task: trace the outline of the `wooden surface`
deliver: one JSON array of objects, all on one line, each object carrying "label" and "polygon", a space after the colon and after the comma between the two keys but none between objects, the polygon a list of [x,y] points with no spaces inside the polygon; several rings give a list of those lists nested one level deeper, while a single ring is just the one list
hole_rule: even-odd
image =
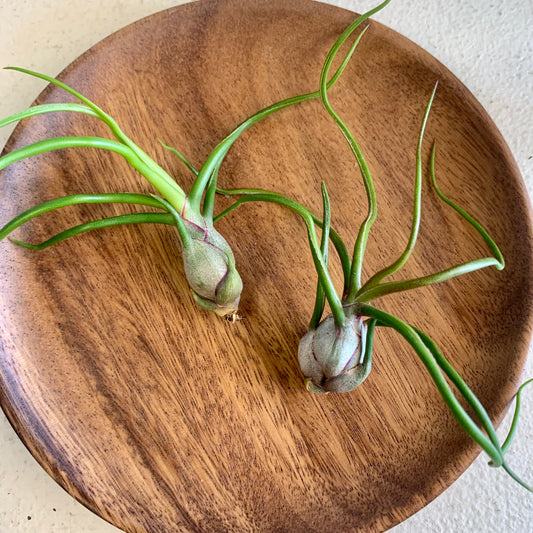
[{"label": "wooden surface", "polygon": [[[448,413],[414,353],[393,332],[377,331],[374,371],[359,391],[344,395],[315,396],[304,391],[295,353],[312,308],[315,277],[301,223],[287,212],[267,205],[246,205],[218,225],[234,249],[245,284],[241,323],[228,324],[195,308],[185,283],[176,236],[168,226],[120,228],[82,236],[40,253],[1,243],[0,403],[21,438],[46,470],[77,499],[117,526],[130,532],[213,531],[381,531],[406,518],[438,494],[466,468],[478,451]],[[484,271],[438,286],[375,302],[430,334],[498,421],[518,384],[531,330],[531,228],[523,186],[507,147],[482,109],[451,74],[416,46],[374,22],[332,95],[332,102],[360,141],[376,183],[380,215],[372,231],[365,268],[367,276],[397,257],[408,238],[417,133],[424,107],[436,79],[440,83],[426,138],[438,140],[438,169],[440,186],[484,223],[500,245],[508,263],[505,272]],[[244,118],[273,101],[316,88],[322,62],[334,39],[354,17],[351,13],[315,2],[201,2],[152,16],[106,39],[70,66],[61,77],[115,116],[125,131],[188,188],[192,177],[156,140],[177,146],[199,166],[216,143]],[[343,139],[316,101],[283,112],[248,131],[232,150],[220,175],[221,185],[265,187],[287,193],[319,211],[321,179],[326,181],[331,194],[334,225],[351,245],[366,207],[361,183]],[[1,173],[0,224],[36,203],[68,193],[151,190],[118,156],[86,149],[56,152],[14,165]],[[420,275],[487,253],[480,239],[430,192],[425,191],[420,242],[400,277]],[[84,116],[61,115],[31,119],[16,130],[6,149],[11,150],[46,136],[108,134],[101,124]],[[63,210],[20,230],[16,237],[37,240],[61,228],[126,209],[94,206]],[[70,97],[55,89],[44,92],[39,101],[66,101]]]}]

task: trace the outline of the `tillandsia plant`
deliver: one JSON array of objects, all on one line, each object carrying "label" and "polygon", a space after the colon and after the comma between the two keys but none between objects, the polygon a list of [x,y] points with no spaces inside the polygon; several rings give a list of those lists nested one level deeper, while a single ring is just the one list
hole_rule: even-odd
[{"label": "tillandsia plant", "polygon": [[7,67],[45,80],[63,89],[79,99],[82,103],[58,103],[37,105],[8,117],[0,122],[1,126],[42,114],[56,112],[66,112],[83,113],[99,119],[109,127],[115,139],[96,137],[59,137],[39,141],[6,154],[0,158],[0,170],[22,159],[54,150],[77,147],[88,147],[106,150],[118,153],[135,169],[150,182],[161,196],[133,193],[78,194],[47,201],[22,213],[7,223],[0,231],[0,241],[24,223],[40,215],[66,206],[95,203],[112,203],[135,204],[159,209],[162,212],[134,213],[86,223],[66,230],[39,244],[30,244],[11,239],[15,243],[30,249],[43,249],[75,235],[98,228],[135,223],[162,223],[174,225],[178,231],[183,250],[183,257],[186,275],[195,299],[202,306],[224,316],[236,313],[243,284],[236,269],[232,250],[226,241],[213,227],[212,216],[208,208],[202,209],[200,201],[204,180],[197,179],[188,196],[169,174],[123,133],[116,121],[95,104],[73,89],[61,82],[46,75],[19,68]]},{"label": "tillandsia plant", "polygon": [[[178,151],[161,143],[163,147],[174,152],[196,177],[188,195],[169,174],[123,133],[116,121],[90,100],[62,82],[49,76],[17,67],[6,67],[42,79],[67,91],[83,103],[57,103],[37,105],[1,120],[0,127],[41,114],[56,112],[83,113],[101,120],[108,126],[115,139],[96,137],[60,137],[39,141],[0,157],[0,170],[22,159],[54,150],[79,147],[90,147],[118,153],[153,186],[161,196],[136,193],[75,194],[45,202],[22,213],[0,228],[0,241],[21,225],[42,214],[67,206],[96,203],[112,203],[135,204],[158,209],[161,211],[128,214],[85,223],[63,231],[39,244],[31,244],[11,239],[16,244],[35,250],[40,250],[74,236],[91,230],[120,225],[142,223],[161,223],[175,226],[179,234],[186,276],[194,298],[198,305],[219,315],[235,319],[242,290],[242,281],[235,264],[234,254],[228,243],[213,225],[214,200],[219,169],[231,146],[247,128],[273,113],[290,106],[320,97],[320,90],[288,98],[264,108],[241,123],[210,153],[199,171]],[[338,68],[327,84],[329,89],[337,81],[348,63],[357,45],[358,39],[351,47]]]},{"label": "tillandsia plant", "polygon": [[[436,144],[432,147],[430,161],[431,182],[438,197],[452,208],[479,233],[491,252],[490,256],[462,263],[432,274],[403,281],[385,281],[388,277],[400,270],[409,258],[416,243],[420,224],[422,179],[422,144],[426,125],[437,87],[433,90],[424,114],[417,145],[412,227],[406,247],[396,261],[374,274],[363,284],[361,278],[362,266],[370,229],[377,215],[376,193],[368,166],[355,138],[329,103],[325,82],[333,59],[343,43],[358,25],[356,20],[341,36],[326,59],[321,75],[320,88],[322,102],[341,130],[355,157],[362,176],[368,202],[368,212],[359,229],[351,256],[340,236],[331,227],[330,203],[326,187],[322,182],[323,218],[319,218],[299,203],[278,193],[257,189],[218,190],[221,194],[238,196],[238,200],[215,218],[218,220],[243,203],[261,201],[275,203],[289,208],[301,216],[306,224],[310,249],[318,276],[315,304],[307,333],[301,339],[298,350],[298,359],[307,389],[314,393],[350,392],[362,384],[371,371],[374,331],[379,326],[392,328],[405,338],[422,361],[452,414],[475,442],[489,455],[491,466],[502,466],[511,477],[529,491],[533,489],[514,473],[503,459],[515,433],[520,409],[520,396],[525,386],[533,381],[529,380],[520,387],[516,396],[516,407],[508,437],[500,444],[495,428],[482,404],[458,373],[441,353],[432,339],[417,328],[371,304],[371,300],[390,294],[439,283],[473,271],[492,266],[499,270],[504,269],[504,259],[498,247],[483,226],[466,211],[442,193],[437,184],[435,166]],[[341,262],[344,278],[342,297],[338,294],[328,271],[329,241],[335,246]],[[478,420],[477,424],[458,399],[457,393],[471,408]],[[332,312],[323,318],[326,299]],[[323,230],[318,241],[315,225]]]}]

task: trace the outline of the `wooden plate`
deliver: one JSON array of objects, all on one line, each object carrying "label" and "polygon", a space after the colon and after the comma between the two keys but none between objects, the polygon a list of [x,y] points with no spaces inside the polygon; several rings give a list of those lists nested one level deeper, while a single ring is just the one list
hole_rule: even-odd
[{"label": "wooden plate", "polygon": [[[125,227],[84,235],[39,253],[1,243],[0,403],[23,442],[51,476],[75,498],[113,524],[129,532],[323,532],[382,531],[405,519],[440,493],[469,465],[479,451],[452,418],[416,355],[391,331],[377,331],[372,374],[359,390],[345,395],[312,395],[304,389],[296,358],[297,346],[310,315],[316,279],[301,222],[283,209],[261,204],[244,206],[218,225],[234,249],[245,284],[241,322],[229,324],[196,308],[185,283],[177,238],[170,227]],[[501,246],[507,262],[506,271],[483,270],[438,286],[384,298],[376,304],[428,332],[481,399],[495,422],[500,421],[518,384],[531,332],[531,227],[525,190],[512,156],[488,115],[454,76],[426,52],[380,24],[372,23],[348,69],[331,94],[332,103],[359,139],[376,183],[379,212],[366,255],[365,276],[390,263],[402,250],[409,233],[417,131],[435,80],[440,84],[428,127],[425,160],[432,138],[438,141],[438,175],[441,187],[483,222]],[[233,127],[255,111],[282,98],[316,89],[324,54],[355,15],[340,9],[308,0],[284,1],[203,0],[157,14],[130,26],[99,43],[66,69],[60,77],[107,110],[133,139],[189,188],[193,177],[157,140],[178,147],[198,166]],[[335,226],[351,245],[366,209],[362,184],[344,140],[317,101],[279,112],[245,133],[231,151],[219,177],[221,185],[264,187],[284,192],[320,211],[320,180],[328,182]],[[116,155],[86,148],[45,154],[11,166],[1,174],[0,224],[40,201],[78,192],[151,191],[145,182]],[[487,253],[479,237],[429,190],[425,182],[421,236],[413,257],[398,278],[422,275]],[[19,125],[6,147],[7,151],[53,135],[109,135],[102,125],[89,117],[64,114],[34,118]],[[127,210],[107,205],[64,209],[20,229],[16,237],[36,241],[74,224]],[[72,99],[59,89],[47,88],[38,102],[66,101]],[[333,261],[334,278],[340,279],[340,266]]]}]

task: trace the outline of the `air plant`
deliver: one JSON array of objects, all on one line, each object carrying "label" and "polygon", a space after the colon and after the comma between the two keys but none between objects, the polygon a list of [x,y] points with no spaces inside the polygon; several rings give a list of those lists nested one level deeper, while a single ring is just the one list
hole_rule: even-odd
[{"label": "air plant", "polygon": [[98,228],[135,223],[166,223],[176,226],[181,242],[186,274],[195,300],[203,307],[214,310],[217,314],[224,315],[236,312],[242,288],[242,282],[236,269],[232,250],[226,241],[213,227],[211,215],[208,210],[202,210],[199,197],[203,191],[203,180],[198,179],[188,196],[169,174],[123,133],[116,121],[90,100],[63,83],[46,75],[19,68],[7,67],[47,81],[63,89],[79,99],[83,103],[60,103],[37,105],[0,121],[1,126],[38,115],[53,112],[68,112],[83,113],[99,119],[109,127],[115,139],[96,137],[59,137],[39,141],[6,154],[0,158],[0,170],[21,159],[54,150],[77,147],[89,147],[115,152],[125,158],[128,163],[149,181],[161,196],[136,193],[78,194],[47,201],[24,212],[7,223],[0,231],[0,239],[4,238],[21,225],[35,217],[50,211],[72,205],[96,203],[114,203],[135,204],[160,209],[159,213],[150,212],[129,214],[86,223],[66,230],[39,244],[30,244],[11,239],[15,243],[30,249],[42,249],[78,234]]},{"label": "air plant", "polygon": [[[417,168],[414,216],[410,239],[402,255],[392,264],[376,273],[365,284],[361,283],[362,257],[375,209],[375,198],[371,204],[368,215],[360,229],[352,258],[338,233],[330,227],[330,203],[325,184],[322,184],[324,215],[322,219],[297,202],[281,194],[266,190],[246,188],[226,190],[218,189],[219,194],[238,197],[237,201],[218,215],[214,220],[218,220],[240,205],[250,202],[269,202],[287,207],[302,217],[306,225],[311,252],[318,276],[315,304],[307,333],[301,339],[298,350],[298,358],[306,389],[313,393],[350,392],[362,384],[371,371],[374,332],[377,326],[392,328],[405,338],[422,361],[452,414],[475,442],[490,456],[490,466],[502,466],[514,480],[533,493],[533,489],[513,472],[503,458],[516,431],[520,407],[520,396],[525,386],[533,382],[533,378],[522,384],[516,395],[516,406],[510,430],[504,444],[500,445],[494,426],[482,404],[458,373],[443,355],[430,337],[419,329],[371,304],[371,300],[385,295],[439,283],[461,275],[490,266],[501,270],[504,266],[504,260],[497,246],[483,227],[470,215],[441,192],[435,181],[435,144],[431,153],[431,171],[432,183],[438,196],[455,210],[478,231],[494,255],[459,264],[445,270],[405,281],[384,281],[387,277],[396,272],[405,264],[416,242],[420,213],[421,166],[420,159],[421,141],[417,153]],[[339,255],[344,276],[343,297],[338,295],[328,271],[328,246],[330,240]],[[481,425],[477,424],[464,408],[448,383],[446,378],[454,385],[459,394],[471,407]],[[326,299],[332,312],[323,318]],[[368,181],[370,198],[374,198],[372,181]],[[322,228],[322,235],[319,243],[315,226]],[[428,104],[424,124],[429,111]]]},{"label": "air plant", "polygon": [[[160,195],[133,193],[76,194],[47,201],[20,214],[0,228],[0,241],[21,225],[40,215],[63,207],[82,204],[103,203],[135,204],[156,209],[160,211],[127,214],[85,223],[63,231],[38,244],[31,244],[12,239],[14,243],[33,250],[40,250],[74,236],[91,230],[127,224],[158,223],[176,226],[181,243],[185,272],[193,297],[200,307],[230,318],[236,318],[242,289],[242,281],[235,265],[234,255],[227,241],[214,227],[213,218],[215,194],[219,169],[231,146],[247,128],[273,113],[293,105],[318,98],[321,92],[317,91],[288,98],[264,108],[244,121],[214,148],[199,171],[178,151],[161,143],[163,147],[173,152],[196,177],[188,195],[169,174],[123,133],[116,121],[90,100],[62,82],[46,75],[16,67],[6,67],[42,79],[63,89],[83,103],[57,103],[36,105],[0,121],[0,127],[38,115],[55,112],[83,113],[101,120],[108,126],[115,139],[96,137],[59,137],[43,140],[0,156],[0,170],[20,160],[39,154],[64,148],[87,147],[102,149],[118,153],[153,186]],[[329,89],[337,81],[348,63],[358,43],[358,38],[350,48],[341,64],[327,84]],[[360,17],[361,21],[367,18],[367,14]]]},{"label": "air plant", "polygon": [[[409,258],[416,242],[420,223],[422,179],[422,140],[437,86],[433,90],[424,114],[417,145],[412,227],[406,247],[396,261],[377,272],[363,283],[361,277],[364,256],[370,229],[377,215],[376,194],[369,169],[355,138],[329,102],[325,81],[336,53],[357,25],[356,20],[342,35],[331,50],[324,64],[320,81],[321,98],[324,106],[341,130],[353,153],[362,176],[368,202],[368,211],[359,229],[351,257],[340,236],[331,227],[331,208],[326,186],[322,182],[323,215],[321,219],[299,203],[281,194],[266,190],[246,188],[228,190],[218,189],[219,193],[229,196],[238,196],[237,200],[214,219],[219,220],[237,207],[248,202],[263,201],[282,205],[297,213],[305,222],[313,261],[318,275],[318,281],[314,308],[307,332],[301,339],[298,349],[298,359],[307,390],[315,393],[350,392],[362,384],[371,371],[374,332],[378,326],[391,328],[400,334],[412,347],[428,371],[439,392],[453,415],[470,436],[489,455],[491,466],[502,466],[511,477],[529,491],[533,489],[515,474],[506,463],[504,457],[515,433],[520,407],[520,398],[523,388],[533,380],[526,381],[517,391],[516,406],[510,432],[501,446],[494,427],[482,404],[458,373],[442,354],[432,339],[417,328],[371,304],[372,300],[390,294],[443,282],[470,272],[492,266],[499,270],[504,268],[504,259],[498,247],[483,226],[466,211],[446,196],[437,185],[435,167],[436,143],[432,147],[430,161],[431,183],[438,197],[452,208],[479,233],[492,255],[456,265],[442,271],[403,281],[385,281],[388,277],[400,270]],[[340,259],[344,280],[342,297],[338,294],[328,271],[329,241],[334,245]],[[475,422],[458,399],[457,393],[472,409],[479,422]],[[323,318],[326,299],[332,312]],[[320,242],[317,237],[316,225],[322,229]],[[449,382],[455,387],[455,394]]]}]

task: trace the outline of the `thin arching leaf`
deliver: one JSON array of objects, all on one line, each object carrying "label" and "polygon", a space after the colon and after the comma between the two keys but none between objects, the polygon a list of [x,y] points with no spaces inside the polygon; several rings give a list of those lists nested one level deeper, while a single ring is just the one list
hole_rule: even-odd
[{"label": "thin arching leaf", "polygon": [[183,191],[178,185],[168,174],[165,170],[161,167],[141,149],[128,137],[124,133],[113,118],[102,110],[101,108],[77,91],[64,83],[54,78],[44,74],[18,67],[5,67],[6,69],[20,72],[46,81],[66,91],[87,105],[110,129],[117,140],[131,151],[142,164],[136,167],[160,192],[165,189],[166,193],[161,193],[176,207],[181,209],[185,196]]},{"label": "thin arching leaf", "polygon": [[54,138],[42,140],[8,153],[0,158],[0,170],[17,161],[40,154],[56,150],[68,148],[87,147],[107,150],[118,153],[126,159],[130,165],[141,173],[158,191],[162,195],[174,205],[182,206],[185,198],[183,191],[173,185],[155,178],[152,172],[138,156],[127,146],[117,141],[99,137],[58,137]]},{"label": "thin arching leaf", "polygon": [[330,51],[324,63],[320,79],[320,94],[323,105],[339,127],[355,157],[361,173],[367,197],[368,207],[368,212],[360,227],[354,248],[350,278],[348,284],[349,288],[347,302],[351,300],[361,285],[361,271],[367,242],[370,229],[377,215],[377,203],[375,191],[369,169],[361,151],[351,132],[330,104],[327,93],[329,88],[326,81],[334,59],[341,47],[357,27],[374,14],[384,8],[391,0],[386,0],[373,9],[357,18],[341,35],[336,41]]},{"label": "thin arching leaf", "polygon": [[86,105],[71,103],[61,104],[63,103],[54,103],[50,104],[37,105],[0,120],[0,127],[2,127],[29,118],[39,115],[50,113],[63,112],[77,112],[86,114],[98,118],[100,117],[95,111]]},{"label": "thin arching leaf", "polygon": [[379,284],[369,289],[360,290],[353,302],[369,302],[379,297],[394,293],[401,292],[440,283],[471,272],[492,266],[499,268],[500,263],[496,258],[488,257],[466,262],[429,275],[403,281],[387,282]]},{"label": "thin arching leaf", "polygon": [[[515,473],[504,460],[504,451],[500,444],[494,427],[482,404],[447,360],[442,355],[430,337],[396,317],[367,304],[355,304],[356,313],[376,319],[379,325],[389,327],[397,331],[413,348],[425,366],[443,399],[453,415],[470,436],[489,456],[493,465],[502,467],[512,478],[529,491],[533,492],[532,488]],[[462,396],[474,411],[487,435],[482,431],[462,406],[449,386],[445,379],[445,375],[451,380]]]},{"label": "thin arching leaf", "polygon": [[432,148],[431,159],[431,173],[432,183],[438,196],[449,205],[477,230],[494,256],[474,260],[457,265],[439,272],[413,279],[402,281],[390,282],[378,284],[373,286],[368,283],[362,287],[354,300],[368,302],[378,297],[397,292],[421,287],[443,282],[464,274],[488,267],[494,267],[498,270],[502,270],[505,265],[503,255],[494,241],[482,225],[478,222],[467,212],[443,194],[437,186],[435,174],[435,143]]},{"label": "thin arching leaf", "polygon": [[437,87],[436,84],[427,105],[419,133],[416,155],[416,165],[412,222],[410,236],[405,249],[398,259],[389,266],[374,274],[363,286],[363,290],[375,286],[384,279],[398,271],[408,260],[416,243],[420,224],[421,206],[422,178],[422,146],[424,134],[429,115]]},{"label": "thin arching leaf", "polygon": [[31,144],[8,153],[0,158],[0,170],[18,161],[47,152],[66,148],[79,147],[89,147],[107,150],[119,153],[130,162],[134,159],[134,155],[129,149],[119,142],[99,137],[57,137],[55,138],[42,140]]},{"label": "thin arching leaf", "polygon": [[109,193],[107,194],[84,194],[72,195],[59,198],[42,203],[27,210],[15,217],[0,229],[0,241],[16,229],[25,223],[43,214],[65,207],[84,204],[102,204],[113,203],[134,204],[153,207],[167,210],[166,206],[161,204],[161,200],[151,195],[140,194],[136,193]]},{"label": "thin arching leaf", "polygon": [[65,240],[89,231],[121,225],[148,223],[160,223],[175,226],[175,220],[173,215],[169,213],[134,213],[136,214],[121,215],[87,223],[81,224],[57,234],[41,243],[37,244],[26,243],[15,239],[10,239],[13,243],[32,250],[41,250]]},{"label": "thin arching leaf", "polygon": [[[211,153],[199,172],[198,178],[195,182],[188,196],[191,205],[199,209],[201,200],[205,190],[209,183],[214,172],[220,165],[232,145],[243,132],[248,128],[273,113],[296,104],[312,100],[320,97],[320,91],[313,92],[288,98],[264,108],[247,119],[231,132]],[[356,48],[361,36],[352,44],[338,69],[326,84],[328,90],[337,82],[348,63]]]},{"label": "thin arching leaf", "polygon": [[520,386],[516,394],[515,399],[515,409],[512,420],[511,426],[508,434],[502,446],[503,453],[506,453],[512,442],[517,430],[519,417],[521,408],[521,396],[523,391],[528,385],[533,384],[533,379],[529,379]]},{"label": "thin arching leaf", "polygon": [[440,198],[442,200],[451,207],[462,217],[477,230],[489,248],[498,263],[499,264],[495,265],[498,270],[503,270],[505,263],[503,256],[499,248],[482,225],[477,221],[466,211],[442,193],[436,182],[435,162],[436,148],[436,143],[433,144],[431,155],[430,171],[432,183],[436,193]]},{"label": "thin arching leaf", "polygon": [[182,154],[176,149],[163,143],[160,139],[159,141],[160,143],[165,149],[170,151],[176,155],[187,167],[195,176],[198,176],[198,172],[192,164],[187,160],[183,154]]},{"label": "thin arching leaf", "polygon": [[[253,190],[255,192],[240,197],[235,203],[215,218],[215,222],[243,203],[254,201],[264,201],[286,206],[290,208],[299,214],[303,220],[306,226],[311,253],[319,278],[319,282],[321,283],[335,319],[336,324],[341,325],[344,323],[345,319],[342,303],[336,291],[321,253],[320,245],[315,230],[315,224],[320,226],[323,222],[298,203],[293,201],[282,195],[275,193]],[[228,191],[219,189],[220,194],[240,194],[244,191],[251,191],[251,189],[230,190]],[[340,246],[341,252],[344,245]],[[331,231],[332,237],[335,233]]]},{"label": "thin arching leaf", "polygon": [[[426,334],[415,328],[421,339],[431,352],[437,363],[447,376],[458,389],[473,410],[492,443],[501,449],[502,456],[505,454],[514,436],[518,422],[520,410],[520,396],[522,391],[528,384],[533,382],[533,379],[526,382],[519,388],[516,398],[516,405],[510,432],[503,445],[500,446],[496,431],[485,409],[479,400],[447,360],[443,356],[433,341]],[[512,478],[529,491],[533,493],[533,489],[510,469],[504,460],[501,466]],[[492,459],[489,464],[494,467]]]},{"label": "thin arching leaf", "polygon": [[356,313],[378,320],[378,324],[396,330],[413,348],[428,371],[440,394],[453,415],[473,440],[481,446],[498,467],[503,465],[503,453],[498,442],[494,442],[484,434],[463,407],[450,388],[440,367],[431,351],[414,328],[398,318],[368,304],[355,304]]},{"label": "thin arching leaf", "polygon": [[433,340],[426,334],[417,328],[412,327],[417,333],[424,344],[428,348],[436,362],[465,399],[471,407],[491,441],[495,446],[499,446],[499,440],[495,429],[485,409],[479,400],[458,373],[442,354]]}]

